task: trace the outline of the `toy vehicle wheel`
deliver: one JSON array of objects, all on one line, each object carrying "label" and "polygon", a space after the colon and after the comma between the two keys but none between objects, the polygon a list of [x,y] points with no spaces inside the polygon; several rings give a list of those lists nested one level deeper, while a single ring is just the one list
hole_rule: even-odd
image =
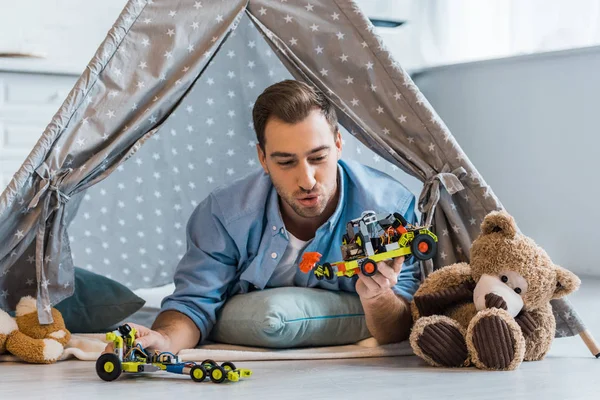
[{"label": "toy vehicle wheel", "polygon": [[223,367],[216,365],[210,372],[210,378],[212,382],[216,383],[220,383],[224,382],[227,376],[227,372]]},{"label": "toy vehicle wheel", "polygon": [[416,259],[422,261],[427,260],[432,258],[435,253],[437,248],[437,244],[434,239],[430,236],[426,234],[417,234],[411,244],[411,251]]},{"label": "toy vehicle wheel", "polygon": [[226,371],[232,371],[236,370],[235,364],[231,362],[223,362],[221,365],[222,368]]},{"label": "toy vehicle wheel", "polygon": [[362,253],[366,255],[366,251],[365,242],[364,236],[359,232],[356,236],[356,243],[360,246]]},{"label": "toy vehicle wheel", "polygon": [[[408,223],[406,219],[400,214],[396,212],[393,214],[396,219],[400,222],[403,227],[407,226]],[[393,227],[396,228],[396,226]]]},{"label": "toy vehicle wheel", "polygon": [[207,373],[205,369],[202,365],[196,365],[192,367],[190,371],[190,375],[193,381],[198,382],[202,382],[206,379],[207,375]]},{"label": "toy vehicle wheel", "polygon": [[370,259],[366,259],[361,265],[360,268],[363,275],[368,276],[372,276],[376,274],[377,270],[377,265],[374,261]]},{"label": "toy vehicle wheel", "polygon": [[210,359],[206,359],[200,364],[206,369],[208,366],[208,369],[211,369],[218,365],[214,360]]},{"label": "toy vehicle wheel", "polygon": [[323,265],[324,273],[325,277],[329,280],[333,280],[333,269],[330,263],[324,263]]},{"label": "toy vehicle wheel", "polygon": [[105,381],[112,381],[118,378],[122,371],[121,363],[118,356],[112,353],[101,354],[96,363],[96,371],[99,377]]}]

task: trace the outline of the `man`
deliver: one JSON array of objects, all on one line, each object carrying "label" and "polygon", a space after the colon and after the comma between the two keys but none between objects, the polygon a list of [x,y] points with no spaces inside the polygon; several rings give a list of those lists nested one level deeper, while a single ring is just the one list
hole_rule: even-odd
[{"label": "man", "polygon": [[409,303],[419,284],[417,264],[401,268],[405,258],[378,263],[378,273],[370,278],[359,273],[358,279],[340,278],[333,281],[318,281],[313,274],[299,272],[298,263],[304,251],[317,251],[323,255],[323,260],[341,260],[340,245],[347,221],[359,217],[362,211],[399,212],[410,222],[415,222],[415,197],[401,184],[383,173],[359,164],[341,162],[342,143],[333,106],[323,94],[301,82],[288,80],[270,86],[258,97],[253,110],[253,119],[258,141],[257,150],[262,169],[213,192],[193,211],[187,226],[187,251],[175,272],[176,291],[163,300],[161,312],[151,329],[138,326],[138,341],[142,346],[175,353],[184,348],[192,348],[206,339],[217,318],[219,310],[231,295],[257,289],[286,286],[320,287],[331,290],[357,291],[363,306],[368,330],[382,344],[408,339],[411,323]]}]

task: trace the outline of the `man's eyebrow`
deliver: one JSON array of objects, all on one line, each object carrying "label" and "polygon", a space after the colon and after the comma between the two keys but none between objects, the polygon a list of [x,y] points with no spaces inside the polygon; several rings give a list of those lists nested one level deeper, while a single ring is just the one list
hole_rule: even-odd
[{"label": "man's eyebrow", "polygon": [[[270,154],[270,157],[296,157],[295,153],[278,152],[274,152]],[[331,148],[327,145],[323,145],[311,150],[306,154],[309,155]]]}]

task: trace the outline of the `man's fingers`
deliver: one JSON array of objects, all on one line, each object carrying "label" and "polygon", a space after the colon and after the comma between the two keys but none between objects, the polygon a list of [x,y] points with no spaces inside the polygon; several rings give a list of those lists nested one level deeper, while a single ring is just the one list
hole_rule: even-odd
[{"label": "man's fingers", "polygon": [[398,270],[386,262],[381,262],[379,263],[378,264],[378,272],[379,272],[386,278],[395,285],[396,281],[397,283],[397,278],[399,274],[399,270]]},{"label": "man's fingers", "polygon": [[107,344],[103,352],[103,354],[108,353],[114,353],[114,346],[112,342],[111,342]]},{"label": "man's fingers", "polygon": [[146,336],[140,337],[135,340],[135,344],[139,344],[144,348],[151,348],[156,345],[156,341],[151,334]]},{"label": "man's fingers", "polygon": [[371,278],[376,282],[380,289],[383,288],[387,288],[391,287],[391,280],[386,277],[386,276],[379,272],[374,275]]},{"label": "man's fingers", "polygon": [[128,325],[136,330],[136,338],[143,337],[149,334],[151,331],[150,329],[144,326],[134,323],[127,322]]},{"label": "man's fingers", "polygon": [[373,277],[366,276],[361,273],[358,273],[359,278],[364,284],[369,291],[376,291],[380,289],[380,286],[371,278]]},{"label": "man's fingers", "polygon": [[393,262],[392,267],[396,274],[397,275],[400,273],[402,266],[405,260],[405,258],[406,257],[402,256],[394,259]]}]

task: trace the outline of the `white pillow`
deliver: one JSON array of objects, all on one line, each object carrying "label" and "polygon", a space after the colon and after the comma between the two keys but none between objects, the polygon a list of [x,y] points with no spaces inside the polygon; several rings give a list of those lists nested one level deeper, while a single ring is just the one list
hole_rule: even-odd
[{"label": "white pillow", "polygon": [[174,283],[170,283],[164,286],[149,288],[143,288],[135,290],[134,289],[134,293],[146,301],[144,308],[153,308],[160,309],[162,300],[167,296],[173,293],[175,289]]}]

